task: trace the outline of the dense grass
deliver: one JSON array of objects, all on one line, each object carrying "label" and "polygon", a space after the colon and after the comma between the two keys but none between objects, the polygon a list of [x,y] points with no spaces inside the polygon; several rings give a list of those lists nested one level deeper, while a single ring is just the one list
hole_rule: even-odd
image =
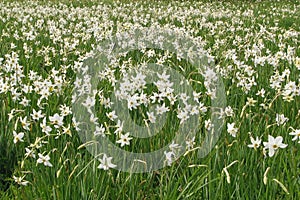
[{"label": "dense grass", "polygon": [[[300,199],[300,171],[299,140],[292,141],[292,128],[300,130],[300,92],[296,93],[290,102],[283,98],[284,86],[294,80],[298,91],[300,68],[295,60],[300,57],[300,1],[294,1],[215,1],[188,2],[178,1],[129,1],[99,2],[95,1],[35,2],[18,2],[8,1],[0,3],[0,58],[4,59],[0,66],[0,84],[13,82],[12,76],[17,70],[6,71],[6,66],[15,52],[18,56],[17,63],[24,67],[20,70],[24,75],[16,85],[11,84],[7,92],[0,91],[0,199],[173,199]],[[63,126],[56,129],[49,121],[49,117],[61,113],[59,109],[62,104],[72,107],[72,94],[76,77],[75,63],[92,50],[94,45],[111,35],[126,31],[135,24],[150,28],[156,21],[161,27],[184,28],[192,38],[202,38],[203,45],[209,54],[214,56],[214,63],[221,75],[226,91],[227,105],[233,109],[235,115],[224,118],[226,122],[221,135],[212,151],[205,158],[199,158],[196,151],[191,152],[162,169],[146,173],[129,173],[111,169],[107,171],[98,168],[99,162],[83,145],[72,122],[72,114],[64,116]],[[171,111],[165,126],[155,137],[148,139],[133,139],[130,146],[124,146],[124,150],[138,152],[154,151],[172,141],[180,125],[176,115],[176,103],[173,108],[168,101]],[[202,92],[201,100],[206,106],[210,106],[210,98],[203,83],[204,79],[196,73],[195,66],[184,60],[178,60],[174,54],[168,61],[169,65],[189,79],[194,90]],[[263,154],[263,144],[257,149],[249,148],[250,135],[260,137],[264,143],[268,141],[268,135],[283,137],[283,143],[289,145],[285,148],[278,149],[273,157]],[[165,52],[156,48],[156,56],[149,60],[142,51],[134,51],[119,60],[120,64],[126,63],[133,66],[143,62],[154,62]],[[47,88],[50,92],[48,99],[43,99],[39,108],[38,102],[41,97],[37,90],[30,93],[22,91],[25,85],[32,85],[34,90],[46,80],[50,81],[53,85]],[[114,133],[116,123],[109,120],[105,113],[111,111],[98,102],[96,106],[97,114],[100,122],[111,127],[106,130]],[[42,131],[40,125],[43,119],[32,120],[33,109],[42,111],[52,129],[48,137]],[[200,125],[195,147],[201,145],[201,139],[205,134],[205,120],[210,119],[209,112],[200,115]],[[291,74],[282,81],[279,89],[272,88],[275,72],[282,74],[288,68]],[[131,111],[131,118],[142,125],[147,108]],[[107,79],[98,84],[98,90],[103,90],[106,98],[111,95],[113,87]],[[44,143],[39,143],[41,147],[34,146],[36,159],[24,156],[26,148],[35,143],[40,137]],[[37,164],[38,153],[50,154],[52,167],[47,167],[42,164]],[[238,130],[235,138],[227,132],[226,123],[234,123]],[[25,133],[24,142],[14,143],[13,131]],[[284,114],[289,120],[280,126],[276,124],[276,114]],[[29,182],[27,186],[17,185],[12,176],[22,177]],[[30,123],[28,131],[23,128],[19,117],[26,117]],[[30,80],[30,71],[35,71],[41,77],[36,80]],[[260,64],[256,59],[265,59],[269,56],[279,62],[273,64],[270,59]],[[246,100],[251,97],[258,101],[252,106],[247,106]],[[241,83],[253,79],[256,84],[252,84],[249,89]],[[27,107],[20,103],[24,96],[31,101]],[[114,143],[119,136],[112,134],[107,136]],[[158,91],[154,85],[148,85],[148,92]],[[14,89],[21,93],[19,99],[14,100]],[[255,94],[263,88],[266,92],[264,97]],[[17,109],[12,119],[7,118],[13,109]],[[70,126],[70,134],[63,133],[63,128]],[[24,48],[25,42],[32,50],[27,52]],[[118,70],[114,76],[122,77],[122,73]],[[30,29],[35,37],[30,40]],[[288,46],[295,48],[290,54]],[[63,84],[58,84],[60,77]],[[266,104],[266,109],[259,104]],[[287,53],[285,57],[279,53]],[[58,70],[57,75],[52,69]],[[69,45],[74,43],[74,48]]]}]

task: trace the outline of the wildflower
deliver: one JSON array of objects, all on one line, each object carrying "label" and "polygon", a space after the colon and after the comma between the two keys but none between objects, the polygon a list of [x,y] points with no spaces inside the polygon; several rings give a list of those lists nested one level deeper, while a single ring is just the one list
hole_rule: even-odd
[{"label": "wildflower", "polygon": [[8,121],[12,121],[11,120],[14,116],[16,109],[12,109],[8,115]]},{"label": "wildflower", "polygon": [[72,133],[70,129],[70,123],[67,127],[63,127],[63,133],[68,135],[72,137]]},{"label": "wildflower", "polygon": [[30,157],[35,158],[36,156],[34,153],[34,151],[29,149],[30,148],[25,148],[26,153],[25,154],[26,157]]},{"label": "wildflower", "polygon": [[284,114],[276,114],[276,122],[278,126],[285,124],[288,120],[289,119],[285,117]]},{"label": "wildflower", "polygon": [[137,94],[136,94],[132,96],[129,96],[128,100],[127,98],[128,104],[128,109],[131,110],[133,109],[131,108],[136,109],[137,107],[138,105],[139,107],[138,98]]},{"label": "wildflower", "polygon": [[108,155],[104,154],[102,159],[99,159],[101,163],[100,164],[98,167],[100,169],[108,170],[110,168],[114,168],[118,165],[112,164],[111,159],[112,161],[112,157],[108,157],[106,156]]},{"label": "wildflower", "polygon": [[133,138],[129,137],[129,133],[124,134],[126,135],[121,134],[120,138],[121,139],[115,142],[122,144],[121,145],[122,148],[124,145],[130,145],[130,140],[133,140],[131,139]]},{"label": "wildflower", "polygon": [[100,100],[102,100],[101,103],[102,106],[103,104],[106,109],[111,108],[111,107],[113,103],[113,102],[110,101],[110,98],[104,98],[104,97]]},{"label": "wildflower", "polygon": [[199,110],[203,113],[207,112],[207,108],[201,101],[199,104]]},{"label": "wildflower", "polygon": [[42,163],[46,166],[52,167],[52,165],[49,161],[50,159],[49,155],[43,156],[43,155],[39,153],[38,155],[39,157],[37,161],[37,163],[40,163],[38,164]]},{"label": "wildflower", "polygon": [[182,124],[184,122],[188,119],[189,119],[189,116],[187,111],[185,110],[179,110],[177,116],[180,120],[180,124]]},{"label": "wildflower", "polygon": [[33,113],[31,115],[32,119],[35,120],[39,120],[39,119],[44,117],[44,115],[43,115],[41,110],[37,111],[34,109],[33,108]]},{"label": "wildflower", "polygon": [[155,123],[156,119],[156,117],[155,117],[153,112],[147,112],[148,119],[150,122],[151,123]]},{"label": "wildflower", "polygon": [[147,98],[147,94],[144,94],[143,90],[139,97],[140,103],[141,104],[148,105],[149,101],[148,96]]},{"label": "wildflower", "polygon": [[193,91],[193,96],[194,102],[195,100],[198,104],[199,102],[199,100],[202,94],[201,92],[197,93],[196,91]]},{"label": "wildflower", "polygon": [[27,130],[31,130],[29,128],[30,123],[27,122],[27,116],[23,117],[25,118],[20,117],[20,121],[23,128],[23,129]]},{"label": "wildflower", "polygon": [[105,135],[105,129],[101,123],[100,127],[98,126],[96,126],[96,130],[94,132],[94,136],[102,135],[100,136],[104,137]]},{"label": "wildflower", "polygon": [[123,130],[123,126],[124,122],[123,122],[119,120],[118,119],[116,126],[115,125],[116,129],[114,132],[116,134],[120,134],[122,131]]},{"label": "wildflower", "polygon": [[193,106],[191,109],[190,114],[193,115],[198,115],[199,113],[199,107],[197,106]]},{"label": "wildflower", "polygon": [[269,156],[272,157],[275,153],[275,151],[279,148],[286,148],[287,146],[287,144],[283,144],[282,142],[283,138],[282,136],[279,136],[275,138],[273,136],[269,135],[268,138],[268,142],[263,142],[263,143],[265,147],[265,149],[268,149],[269,151]]},{"label": "wildflower", "polygon": [[253,106],[254,106],[257,101],[252,98],[247,97],[247,101],[246,105]]},{"label": "wildflower", "polygon": [[172,142],[169,146],[170,150],[173,152],[174,152],[179,149],[181,148],[181,146],[173,141]]},{"label": "wildflower", "polygon": [[111,111],[113,112],[106,113],[107,117],[112,121],[113,121],[118,118],[116,114],[115,115],[115,111]]},{"label": "wildflower", "polygon": [[72,126],[76,129],[74,130],[79,131],[80,130],[79,125],[79,124],[76,120],[74,116],[72,119]]},{"label": "wildflower", "polygon": [[25,107],[27,107],[29,105],[30,101],[31,100],[29,100],[25,97],[24,96],[20,102],[20,104],[24,106]]},{"label": "wildflower", "polygon": [[27,186],[27,184],[30,182],[25,180],[24,181],[25,176],[21,177],[19,177],[13,176],[13,178],[16,183],[20,185]]},{"label": "wildflower", "polygon": [[288,134],[294,136],[292,140],[293,141],[297,140],[298,138],[299,140],[298,144],[299,142],[300,144],[300,129],[297,129],[292,132]]},{"label": "wildflower", "polygon": [[171,166],[172,163],[175,159],[175,153],[173,151],[165,152],[167,151],[164,152],[166,159],[167,165],[170,166]]},{"label": "wildflower", "polygon": [[206,120],[205,121],[205,128],[209,131],[215,126],[212,124],[210,119]]},{"label": "wildflower", "polygon": [[13,142],[16,143],[20,141],[20,142],[24,142],[23,138],[24,136],[24,134],[25,133],[21,132],[17,134],[14,130],[13,132],[14,138]]},{"label": "wildflower", "polygon": [[261,139],[258,137],[256,137],[255,141],[254,139],[251,135],[250,140],[251,140],[251,144],[248,145],[249,148],[254,148],[255,149],[259,148],[259,147],[261,143]]},{"label": "wildflower", "polygon": [[63,117],[59,115],[57,114],[58,113],[54,114],[54,116],[50,116],[49,119],[52,124],[53,124],[55,128],[58,128],[63,125]]},{"label": "wildflower", "polygon": [[236,137],[236,134],[238,130],[239,129],[234,127],[235,125],[235,123],[227,123],[227,132],[234,137]]},{"label": "wildflower", "polygon": [[231,117],[235,115],[234,114],[233,109],[229,106],[228,105],[225,109],[225,113],[227,117]]},{"label": "wildflower", "polygon": [[185,105],[186,103],[187,105],[187,102],[190,97],[185,93],[181,93],[179,97]]},{"label": "wildflower", "polygon": [[89,97],[81,104],[84,106],[89,109],[95,105],[95,98]]},{"label": "wildflower", "polygon": [[47,135],[51,135],[49,134],[52,130],[53,129],[49,126],[47,126],[46,122],[46,118],[44,118],[42,123],[40,123],[40,127],[42,128],[42,132],[46,134]]},{"label": "wildflower", "polygon": [[163,105],[159,106],[156,107],[156,113],[159,115],[165,114],[164,113],[169,111],[169,108],[165,106],[165,102]]},{"label": "wildflower", "polygon": [[195,143],[195,135],[194,137],[186,141],[186,147],[188,151],[192,149],[194,147]]},{"label": "wildflower", "polygon": [[64,117],[65,116],[72,114],[72,112],[70,108],[71,107],[69,107],[65,105],[61,105],[59,109],[61,111],[61,115]]},{"label": "wildflower", "polygon": [[94,117],[96,116],[93,114],[91,114],[90,117],[90,122],[95,123],[93,124],[98,125],[99,124],[98,121],[98,117]]},{"label": "wildflower", "polygon": [[262,98],[266,97],[264,96],[265,94],[265,90],[263,88],[256,93],[257,96],[261,96]]}]

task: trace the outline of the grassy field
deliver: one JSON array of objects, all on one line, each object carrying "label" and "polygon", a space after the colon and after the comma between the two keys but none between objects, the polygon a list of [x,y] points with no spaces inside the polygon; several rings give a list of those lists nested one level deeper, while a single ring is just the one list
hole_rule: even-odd
[{"label": "grassy field", "polygon": [[[0,199],[156,199],[300,199],[300,5],[300,1],[153,1],[66,1],[62,3],[54,1],[4,1],[0,3]],[[133,170],[130,165],[131,157],[124,157],[121,152],[132,152],[151,155],[156,151],[162,153],[148,160],[137,157],[142,167]],[[215,102],[218,106],[217,118],[224,123],[220,124],[213,119]],[[205,139],[211,137],[216,143],[206,146]],[[206,149],[207,155],[199,157],[201,149]],[[221,82],[220,90],[213,84],[216,80]],[[136,42],[138,38],[142,42],[140,47]]]}]

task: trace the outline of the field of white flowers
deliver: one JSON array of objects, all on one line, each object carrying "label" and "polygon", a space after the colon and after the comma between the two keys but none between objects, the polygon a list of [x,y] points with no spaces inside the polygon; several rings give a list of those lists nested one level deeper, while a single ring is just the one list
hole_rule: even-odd
[{"label": "field of white flowers", "polygon": [[242,1],[238,2],[206,1],[105,1],[86,1],[47,2],[29,1],[5,1],[0,3],[0,199],[195,199],[300,199],[300,1]]}]

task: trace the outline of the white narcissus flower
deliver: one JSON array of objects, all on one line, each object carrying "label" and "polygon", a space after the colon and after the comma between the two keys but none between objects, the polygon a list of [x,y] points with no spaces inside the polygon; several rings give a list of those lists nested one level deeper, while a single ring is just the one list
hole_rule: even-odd
[{"label": "white narcissus flower", "polygon": [[116,111],[111,111],[113,112],[106,113],[106,116],[112,121],[113,121],[118,118],[118,117],[115,112]]},{"label": "white narcissus flower", "polygon": [[261,96],[262,98],[266,97],[264,96],[265,94],[265,90],[263,88],[256,93],[257,96]]},{"label": "white narcissus flower", "polygon": [[100,126],[96,126],[96,130],[94,132],[94,136],[99,136],[99,135],[103,137],[105,137],[105,129],[102,124]]},{"label": "white narcissus flower", "polygon": [[288,118],[283,115],[285,114],[276,114],[276,122],[278,126],[285,124],[289,119]]},{"label": "white narcissus flower", "polygon": [[136,107],[139,106],[138,99],[138,95],[136,94],[132,96],[129,96],[127,100],[128,108],[130,110],[138,108]]},{"label": "white narcissus flower", "polygon": [[258,100],[254,100],[251,96],[251,98],[247,97],[247,100],[246,105],[253,106],[254,106],[257,101]]},{"label": "white narcissus flower", "polygon": [[43,115],[41,110],[37,111],[34,109],[33,108],[33,113],[31,115],[32,119],[35,120],[39,120],[39,119],[44,117],[44,115]]},{"label": "white narcissus flower", "polygon": [[23,119],[22,117],[19,118],[22,126],[23,128],[24,129],[29,131],[30,130],[29,127],[30,123],[28,122],[27,121],[27,117],[26,115]]},{"label": "white narcissus flower", "polygon": [[283,144],[282,141],[283,141],[283,137],[281,136],[277,136],[275,139],[273,136],[269,135],[268,138],[268,142],[263,142],[263,143],[265,147],[265,149],[268,149],[269,151],[269,157],[272,157],[275,153],[275,151],[279,148],[285,148],[289,145],[285,144]]},{"label": "white narcissus flower", "polygon": [[40,123],[40,127],[42,128],[42,132],[46,134],[46,135],[50,135],[50,133],[52,130],[52,128],[46,124],[46,117],[44,118],[42,123]]},{"label": "white narcissus flower", "polygon": [[73,117],[72,120],[72,125],[75,129],[76,131],[80,131],[79,124],[80,126],[80,123],[76,121],[75,117]]},{"label": "white narcissus flower", "polygon": [[210,119],[206,120],[205,120],[204,124],[205,122],[205,128],[209,131],[215,126],[212,124]]},{"label": "white narcissus flower", "polygon": [[173,151],[165,152],[167,151],[164,152],[166,159],[167,165],[170,166],[171,166],[172,163],[175,159],[175,153]]},{"label": "white narcissus flower", "polygon": [[16,183],[20,185],[27,186],[27,184],[30,182],[25,180],[24,181],[25,176],[21,177],[19,177],[13,176],[13,178]]},{"label": "white narcissus flower", "polygon": [[67,127],[63,127],[63,133],[69,135],[71,138],[72,136],[72,132],[70,128],[70,123]]},{"label": "white narcissus flower", "polygon": [[131,139],[133,138],[129,137],[129,133],[124,134],[126,135],[121,134],[120,139],[120,140],[116,141],[116,142],[121,144],[121,148],[122,147],[126,145],[130,145],[130,140],[133,140]]},{"label": "white narcissus flower", "polygon": [[53,124],[55,128],[58,128],[62,126],[63,124],[63,117],[57,114],[57,113],[55,114],[53,115],[55,116],[50,116],[49,119],[52,124]]},{"label": "white narcissus flower", "polygon": [[46,166],[52,167],[52,164],[48,161],[50,160],[50,156],[49,155],[43,156],[43,155],[39,153],[38,155],[39,157],[37,161],[37,163],[40,163],[38,164],[42,163]]},{"label": "white narcissus flower", "polygon": [[297,140],[298,138],[299,140],[298,144],[299,142],[300,144],[300,129],[297,129],[292,132],[288,134],[294,136],[292,140],[293,141]]},{"label": "white narcissus flower", "polygon": [[195,143],[195,135],[194,137],[188,140],[186,140],[186,147],[188,151],[192,149],[194,147]]},{"label": "white narcissus flower", "polygon": [[259,148],[259,147],[261,144],[261,139],[258,137],[257,136],[255,140],[253,137],[250,137],[251,143],[252,144],[246,145],[250,148],[254,148],[255,149]]},{"label": "white narcissus flower", "polygon": [[89,97],[81,104],[84,106],[89,109],[95,105],[95,98]]},{"label": "white narcissus flower", "polygon": [[234,127],[235,125],[235,123],[227,123],[227,132],[234,137],[236,137],[236,135],[238,130],[239,129]]},{"label": "white narcissus flower", "polygon": [[69,106],[67,106],[64,104],[65,105],[61,105],[59,109],[61,111],[61,115],[65,117],[66,116],[72,114],[72,112]]},{"label": "white narcissus flower", "polygon": [[190,116],[189,115],[188,111],[179,109],[178,111],[177,118],[180,119],[180,124],[182,124],[188,119],[189,119]]},{"label": "white narcissus flower", "polygon": [[34,158],[37,156],[35,155],[33,150],[28,148],[25,148],[26,152],[25,155],[26,157],[30,157]]},{"label": "white narcissus flower", "polygon": [[156,111],[157,115],[161,115],[169,111],[169,108],[165,106],[165,103],[162,103],[164,104],[160,106],[159,104],[156,108]]},{"label": "white narcissus flower", "polygon": [[156,122],[156,118],[153,112],[147,112],[148,119],[150,122],[151,123],[155,123]]},{"label": "white narcissus flower", "polygon": [[13,133],[14,138],[13,142],[16,143],[20,141],[21,142],[25,141],[23,140],[24,134],[25,133],[21,132],[17,134],[14,130]]},{"label": "white narcissus flower", "polygon": [[108,155],[104,154],[102,159],[99,159],[101,163],[100,164],[98,167],[100,169],[102,169],[107,170],[111,168],[114,168],[118,165],[112,164],[111,159],[112,161],[112,157],[108,157],[106,156]]},{"label": "white narcissus flower", "polygon": [[182,148],[181,147],[181,146],[173,141],[172,142],[169,146],[170,150],[174,152],[178,149]]},{"label": "white narcissus flower", "polygon": [[93,114],[91,114],[90,117],[90,122],[91,122],[96,125],[99,125],[98,121],[98,117],[97,117]]},{"label": "white narcissus flower", "polygon": [[225,113],[227,117],[231,117],[234,116],[234,112],[232,108],[229,106],[228,105],[225,109]]}]

